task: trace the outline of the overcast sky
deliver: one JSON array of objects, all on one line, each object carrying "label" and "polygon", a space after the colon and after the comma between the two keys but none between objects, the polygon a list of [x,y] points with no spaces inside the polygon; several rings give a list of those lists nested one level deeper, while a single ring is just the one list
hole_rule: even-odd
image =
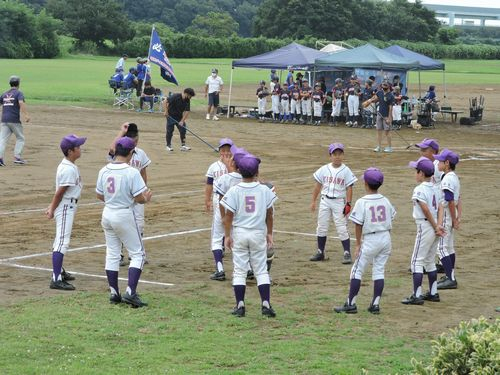
[{"label": "overcast sky", "polygon": [[[453,5],[460,6],[485,7],[494,8],[500,8],[500,0],[423,0],[422,3],[425,4]],[[413,0],[409,1],[414,2]]]}]

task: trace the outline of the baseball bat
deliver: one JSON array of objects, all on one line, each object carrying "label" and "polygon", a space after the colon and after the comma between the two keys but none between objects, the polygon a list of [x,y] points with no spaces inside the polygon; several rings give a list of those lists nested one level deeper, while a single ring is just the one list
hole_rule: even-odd
[{"label": "baseball bat", "polygon": [[[401,134],[400,135],[398,131],[393,131],[393,133],[395,132],[407,145],[406,150],[411,149],[409,148],[413,147],[413,144],[410,144]],[[379,114],[383,117],[379,112],[377,113]],[[390,123],[389,125],[391,125]]]},{"label": "baseball bat", "polygon": [[213,150],[213,151],[218,152],[219,152],[219,150],[204,140],[195,133],[188,128],[187,126],[183,125],[182,125],[176,120],[169,115],[168,114],[168,118],[172,120],[178,125],[182,127],[196,138],[205,144]]}]

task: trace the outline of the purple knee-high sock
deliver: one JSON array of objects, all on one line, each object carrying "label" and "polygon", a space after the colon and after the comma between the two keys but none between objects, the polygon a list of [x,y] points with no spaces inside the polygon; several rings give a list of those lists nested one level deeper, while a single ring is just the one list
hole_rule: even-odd
[{"label": "purple knee-high sock", "polygon": [[239,306],[240,302],[244,304],[245,293],[246,289],[246,285],[235,285],[233,286],[236,302],[236,306]]},{"label": "purple knee-high sock", "polygon": [[455,258],[455,253],[449,255],[451,261],[451,265],[452,269],[455,269],[455,262],[456,256]]},{"label": "purple knee-high sock", "polygon": [[269,304],[270,302],[270,284],[262,284],[258,286],[258,288],[260,295],[262,303],[264,303],[266,300]]},{"label": "purple knee-high sock", "polygon": [[452,271],[453,267],[452,266],[452,262],[450,256],[446,256],[442,258],[441,257],[441,262],[445,271],[447,277],[451,280],[452,278]]},{"label": "purple knee-high sock", "polygon": [[347,240],[343,240],[341,241],[344,251],[345,252],[349,252],[350,254],[350,239],[345,239]]},{"label": "purple knee-high sock", "polygon": [[132,295],[136,293],[136,290],[142,270],[138,268],[133,267],[129,267],[128,274],[128,284],[129,294]]},{"label": "purple knee-high sock", "polygon": [[326,236],[318,236],[317,238],[318,250],[322,251],[320,252],[323,253],[324,253],[326,244],[327,238]]},{"label": "purple knee-high sock", "polygon": [[352,305],[355,303],[355,299],[357,295],[359,292],[361,284],[361,281],[362,280],[353,278],[350,282],[350,287],[348,299],[348,305]]},{"label": "purple knee-high sock", "polygon": [[112,294],[114,294],[119,295],[118,278],[118,271],[116,271],[106,270],[106,273],[108,281],[109,286]]},{"label": "purple knee-high sock", "polygon": [[53,281],[57,281],[60,276],[62,269],[62,267],[64,255],[63,253],[54,251],[52,254],[53,272]]},{"label": "purple knee-high sock", "polygon": [[223,260],[223,254],[222,250],[213,250],[213,254],[215,263],[216,271],[219,272],[219,262],[222,268]]},{"label": "purple knee-high sock", "polygon": [[372,305],[379,305],[379,303],[384,287],[384,279],[376,279],[378,280],[374,280],[374,293],[372,303]]},{"label": "purple knee-high sock", "polygon": [[433,271],[427,273],[429,284],[429,290],[431,294],[435,294],[437,292],[437,288],[436,290],[432,290],[435,289],[437,286],[436,282],[437,280],[437,271]]},{"label": "purple knee-high sock", "polygon": [[[423,273],[413,273],[413,283],[414,295],[417,296],[417,292],[418,288],[421,288],[423,279]],[[419,294],[420,296],[420,293]]]}]

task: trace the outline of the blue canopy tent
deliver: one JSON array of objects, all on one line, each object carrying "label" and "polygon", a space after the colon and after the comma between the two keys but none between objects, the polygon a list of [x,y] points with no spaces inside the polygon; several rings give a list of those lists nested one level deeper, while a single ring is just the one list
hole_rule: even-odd
[{"label": "blue canopy tent", "polygon": [[315,61],[317,58],[327,56],[329,53],[324,52],[295,43],[292,43],[288,45],[266,53],[250,57],[232,61],[232,67],[230,81],[228,108],[230,107],[231,101],[233,74],[234,68],[274,69],[281,70],[285,70],[292,69],[297,70],[310,71],[314,69]]},{"label": "blue canopy tent", "polygon": [[443,75],[444,97],[446,99],[446,92],[445,69],[445,64],[439,60],[435,60],[427,56],[415,52],[402,47],[398,45],[393,45],[383,50],[399,56],[411,59],[417,60],[419,63],[418,71],[419,73],[419,97],[421,93],[420,70],[443,70]]}]

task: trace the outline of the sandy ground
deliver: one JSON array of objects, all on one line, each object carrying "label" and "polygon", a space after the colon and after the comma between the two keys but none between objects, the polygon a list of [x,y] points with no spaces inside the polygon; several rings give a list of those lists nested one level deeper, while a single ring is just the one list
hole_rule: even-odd
[{"label": "sandy ground", "polygon": [[[332,237],[326,245],[330,260],[318,264],[307,261],[315,250],[316,215],[309,210],[313,182],[311,173],[328,161],[327,145],[335,140],[347,146],[345,162],[359,178],[366,167],[377,166],[384,171],[386,178],[381,192],[391,200],[398,212],[393,231],[393,252],[386,269],[386,286],[382,302],[384,321],[418,336],[422,332],[440,332],[462,320],[484,315],[488,317],[495,316],[494,308],[499,304],[498,246],[499,212],[497,190],[500,186],[500,130],[499,111],[492,106],[500,101],[500,86],[488,92],[479,87],[453,86],[449,88],[450,104],[457,109],[467,109],[469,96],[486,95],[485,120],[472,128],[440,120],[435,129],[415,130],[406,128],[393,135],[395,150],[393,154],[375,154],[372,150],[375,144],[375,131],[367,129],[336,128],[260,123],[245,119],[205,121],[202,108],[193,111],[189,127],[213,146],[222,137],[227,136],[262,158],[261,178],[275,182],[280,200],[276,207],[275,226],[276,258],[272,272],[274,283],[273,301],[277,311],[287,306],[287,293],[280,293],[281,287],[295,287],[300,294],[321,293],[327,297],[314,314],[329,316],[333,305],[341,303],[346,295],[350,267],[341,264],[341,243]],[[50,251],[54,234],[54,222],[46,219],[44,212],[52,197],[56,168],[62,157],[58,145],[62,136],[72,133],[89,137],[78,163],[85,184],[74,226],[71,247],[76,250],[65,257],[65,265],[68,270],[80,274],[74,283],[79,291],[100,291],[107,298],[107,285],[104,279],[104,237],[100,224],[102,205],[96,201],[94,190],[98,170],[104,165],[108,146],[124,120],[137,122],[141,131],[140,145],[154,162],[148,169],[149,185],[154,193],[153,201],[146,207],[146,247],[150,264],[145,267],[142,279],[158,283],[171,283],[176,285],[140,284],[142,293],[187,293],[192,288],[202,287],[227,296],[227,310],[233,302],[230,281],[216,282],[208,280],[213,267],[209,244],[211,215],[204,212],[203,193],[206,170],[218,155],[189,134],[188,141],[194,150],[180,153],[177,129],[174,138],[175,152],[168,154],[164,148],[164,118],[159,114],[143,114],[117,109],[87,109],[79,107],[39,107],[31,107],[32,123],[25,125],[27,142],[24,156],[30,162],[24,166],[14,166],[9,158],[14,144],[11,138],[6,155],[7,166],[1,169],[0,230],[0,304],[9,305],[28,297],[61,293],[49,289],[51,261]],[[457,169],[462,184],[464,211],[461,228],[456,238],[458,291],[441,291],[442,303],[416,307],[403,306],[399,301],[411,292],[411,275],[407,272],[415,234],[415,225],[411,216],[411,194],[415,185],[414,172],[405,165],[418,157],[418,149],[405,147],[426,137],[436,138],[441,145],[458,151],[462,159]],[[372,288],[368,271],[357,303],[363,308],[368,305]],[[365,194],[361,183],[354,188],[354,200]],[[229,256],[225,258],[227,274],[231,275],[232,265]],[[336,235],[332,224],[329,235]],[[249,298],[257,298],[253,290]]]}]

